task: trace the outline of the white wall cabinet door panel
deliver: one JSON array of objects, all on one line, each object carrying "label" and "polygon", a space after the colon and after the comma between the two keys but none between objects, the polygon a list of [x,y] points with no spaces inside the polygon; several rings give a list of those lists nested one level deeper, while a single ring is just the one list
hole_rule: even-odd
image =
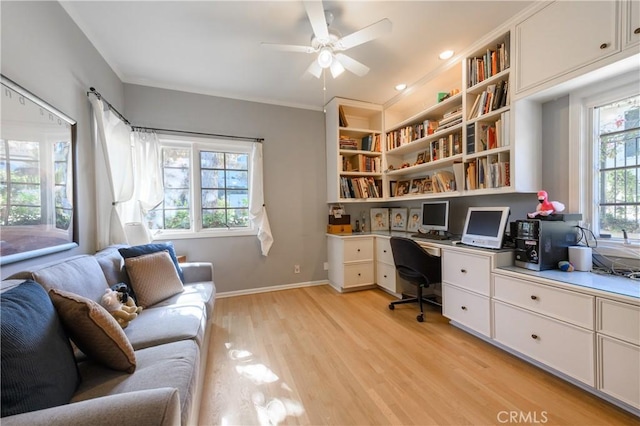
[{"label": "white wall cabinet door panel", "polygon": [[516,83],[516,92],[524,91],[620,51],[619,21],[620,3],[616,1],[580,2],[572,1],[556,1],[526,19],[516,26],[516,60],[517,64]]}]

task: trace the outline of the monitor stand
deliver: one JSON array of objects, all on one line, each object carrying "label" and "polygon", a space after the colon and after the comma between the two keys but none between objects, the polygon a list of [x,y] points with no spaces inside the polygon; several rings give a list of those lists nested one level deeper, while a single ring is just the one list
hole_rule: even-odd
[{"label": "monitor stand", "polygon": [[439,231],[432,231],[424,232],[418,231],[418,233],[411,236],[414,238],[418,238],[434,240],[448,240],[449,238],[448,236],[443,233],[442,235]]}]

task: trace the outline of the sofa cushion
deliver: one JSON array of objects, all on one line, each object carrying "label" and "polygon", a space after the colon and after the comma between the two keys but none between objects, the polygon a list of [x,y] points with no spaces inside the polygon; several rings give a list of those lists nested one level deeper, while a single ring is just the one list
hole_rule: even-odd
[{"label": "sofa cushion", "polygon": [[180,306],[199,305],[200,303],[204,303],[206,316],[208,319],[212,317],[216,291],[214,284],[211,282],[200,282],[198,283],[185,284],[183,292],[170,297],[154,305],[153,307],[174,306]]},{"label": "sofa cushion", "polygon": [[193,340],[200,344],[203,340],[207,319],[205,306],[202,302],[189,304],[173,305],[143,309],[138,316],[124,331],[135,350],[182,340]]},{"label": "sofa cushion", "polygon": [[147,348],[136,351],[137,361],[137,368],[134,374],[130,375],[107,369],[92,361],[82,362],[79,366],[82,382],[73,398],[73,402],[87,400],[103,396],[156,388],[169,387],[178,389],[181,407],[181,419],[183,425],[187,424],[191,403],[196,389],[200,363],[198,346],[193,340],[185,340]]},{"label": "sofa cushion", "polygon": [[118,283],[123,282],[129,285],[128,277],[124,268],[124,260],[119,251],[120,248],[126,248],[129,246],[123,245],[113,245],[99,251],[94,255],[99,264],[104,274],[108,284],[110,287]]},{"label": "sofa cushion", "polygon": [[52,289],[49,294],[63,323],[74,342],[83,353],[110,368],[131,373],[136,369],[136,357],[132,347],[121,327],[109,312],[96,302],[72,293],[57,289]]},{"label": "sofa cushion", "polygon": [[183,291],[183,285],[172,262],[170,255],[166,250],[153,253],[125,259],[125,264],[130,280],[131,286],[136,296],[138,305],[145,308],[153,305],[167,298]]},{"label": "sofa cushion", "polygon": [[32,281],[26,281],[22,284],[0,294],[1,375],[1,417],[47,408],[68,403],[73,395],[79,382],[78,371],[68,337],[45,290],[39,284]]},{"label": "sofa cushion", "polygon": [[181,281],[184,282],[184,276],[176,255],[174,247],[172,242],[165,243],[153,243],[123,248],[118,250],[124,259],[135,257],[147,254],[155,253],[161,251],[168,251]]},{"label": "sofa cushion", "polygon": [[79,295],[94,301],[99,302],[106,289],[109,287],[104,275],[95,257],[88,255],[81,256],[53,264],[32,271],[33,279],[43,286],[46,290],[59,289]]}]

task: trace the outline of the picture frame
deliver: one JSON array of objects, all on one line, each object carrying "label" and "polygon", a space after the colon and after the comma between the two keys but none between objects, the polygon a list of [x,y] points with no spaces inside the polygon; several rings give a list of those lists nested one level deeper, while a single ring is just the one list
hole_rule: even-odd
[{"label": "picture frame", "polygon": [[402,196],[408,194],[410,189],[410,180],[402,180],[397,182],[397,184],[395,194],[396,197]]},{"label": "picture frame", "polygon": [[422,223],[422,210],[419,208],[411,208],[409,211],[409,215],[407,223],[407,232],[418,232],[419,229]]},{"label": "picture frame", "polygon": [[417,178],[419,179],[412,179],[411,182],[409,194],[418,194],[422,192],[422,183],[423,179]]},{"label": "picture frame", "polygon": [[433,192],[432,179],[428,176],[422,179],[422,193],[431,193]]},{"label": "picture frame", "polygon": [[391,225],[391,231],[406,231],[407,227],[407,208],[391,208],[391,220],[390,218]]},{"label": "picture frame", "polygon": [[389,209],[385,208],[371,208],[370,211],[371,227],[371,231],[389,231]]},{"label": "picture frame", "polygon": [[425,161],[425,152],[420,152],[417,154],[416,163],[417,164],[423,164]]},{"label": "picture frame", "polygon": [[2,236],[0,247],[0,266],[78,247],[78,222],[76,206],[76,167],[75,158],[77,122],[2,74],[1,79],[2,112],[0,118],[1,139],[4,146],[0,153],[0,160],[9,172],[5,174],[6,185],[21,188],[0,199],[0,209],[6,213],[0,220],[0,232]]}]

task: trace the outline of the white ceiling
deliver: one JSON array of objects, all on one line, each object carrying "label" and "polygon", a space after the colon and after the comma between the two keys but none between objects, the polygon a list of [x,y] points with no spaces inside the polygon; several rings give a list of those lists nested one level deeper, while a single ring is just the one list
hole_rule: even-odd
[{"label": "white ceiling", "polygon": [[309,45],[312,32],[302,1],[237,1],[62,1],[62,5],[114,70],[123,82],[253,101],[315,109],[319,109],[334,96],[349,98],[383,104],[398,94],[393,87],[402,81],[410,85],[443,63],[436,56],[445,49],[462,50],[532,3],[525,1],[324,1],[324,8],[335,15],[332,27],[347,35],[386,17],[392,21],[393,28],[390,34],[348,50],[347,54],[372,69],[364,78],[345,72],[335,80],[327,73],[325,94],[323,90],[323,79],[301,78],[315,55],[268,50],[260,42]]}]

